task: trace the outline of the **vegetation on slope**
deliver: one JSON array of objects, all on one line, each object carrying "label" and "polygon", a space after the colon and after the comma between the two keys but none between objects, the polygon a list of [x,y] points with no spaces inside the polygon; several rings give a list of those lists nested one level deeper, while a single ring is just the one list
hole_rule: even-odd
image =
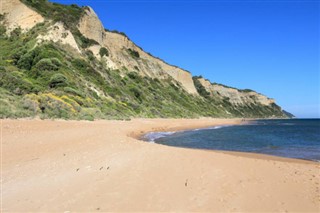
[{"label": "vegetation on slope", "polygon": [[138,75],[134,72],[129,72],[127,76],[121,77],[118,71],[106,69],[103,64],[95,59],[91,61],[86,57],[80,58],[72,55],[60,44],[48,42],[35,47],[36,32],[44,26],[38,25],[26,34],[16,33],[15,38],[2,36],[0,42],[2,49],[0,53],[0,98],[1,104],[0,117],[22,117],[39,115],[44,118],[63,118],[82,119],[105,118],[116,119],[132,117],[196,117],[198,113],[201,100],[194,100],[187,93],[173,85],[170,81],[164,82]]},{"label": "vegetation on slope", "polygon": [[[84,119],[88,120],[99,119],[128,119],[134,117],[167,117],[174,118],[187,117],[191,118],[200,117],[257,117],[284,116],[277,105],[266,107],[257,104],[239,107],[235,107],[226,99],[219,96],[211,97],[195,77],[194,82],[200,96],[194,96],[189,94],[173,79],[160,80],[147,77],[143,77],[133,70],[128,70],[124,76],[117,70],[111,70],[107,68],[103,59],[99,61],[93,56],[92,52],[86,52],[81,55],[68,51],[68,47],[59,43],[45,42],[37,45],[36,38],[40,32],[45,32],[48,26],[45,22],[37,25],[26,33],[22,33],[19,28],[12,31],[10,37],[5,34],[5,27],[0,24],[0,118],[38,117],[44,118]],[[76,26],[86,8],[81,8],[75,5],[66,6],[48,2],[44,0],[39,1],[29,0],[21,0],[45,17],[58,21],[62,21],[67,28],[71,30],[79,45],[83,47],[92,45],[95,41],[86,38],[81,35]],[[139,54],[131,49],[127,49],[132,57],[139,61]],[[99,52],[100,56],[109,56],[107,48],[101,48]]]}]

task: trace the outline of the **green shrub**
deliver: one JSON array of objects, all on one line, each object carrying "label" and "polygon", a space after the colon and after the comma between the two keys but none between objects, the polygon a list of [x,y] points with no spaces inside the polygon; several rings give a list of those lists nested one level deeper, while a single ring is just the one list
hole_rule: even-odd
[{"label": "green shrub", "polygon": [[59,73],[55,74],[50,78],[49,84],[50,88],[61,87],[61,86],[65,86],[69,83],[68,82],[67,78],[63,75]]},{"label": "green shrub", "polygon": [[99,51],[99,53],[101,57],[106,56],[108,57],[109,56],[109,52],[108,51],[105,47],[101,47]]},{"label": "green shrub", "polygon": [[99,118],[102,117],[102,114],[100,110],[96,108],[82,108],[82,109],[79,116],[80,119],[85,120],[93,121],[95,118]]},{"label": "green shrub", "polygon": [[0,25],[0,37],[4,36],[6,32],[6,27],[4,25]]},{"label": "green shrub", "polygon": [[63,118],[67,119],[72,117],[75,115],[76,111],[71,104],[68,103],[59,97],[53,94],[49,93],[45,94],[38,95],[39,107],[41,111],[41,112],[45,114],[49,117],[56,118]]},{"label": "green shrub", "polygon": [[77,58],[78,59],[74,59],[72,62],[73,65],[77,68],[81,69],[85,69],[90,66],[85,60]]},{"label": "green shrub", "polygon": [[134,79],[134,80],[139,78],[140,76],[139,77],[138,73],[134,72],[130,72],[127,74],[130,79]]},{"label": "green shrub", "polygon": [[22,100],[23,100],[23,108],[26,109],[30,110],[31,111],[35,114],[39,112],[40,108],[39,110],[39,103],[37,99],[37,96],[34,94],[28,94],[24,96]]},{"label": "green shrub", "polygon": [[[54,58],[55,58],[60,61],[60,60],[64,59],[63,58],[59,52],[57,48],[53,43],[49,43],[49,44],[42,45],[37,47],[33,50],[34,54],[34,64],[35,64],[42,59],[46,58],[50,58],[51,60]],[[56,63],[60,64],[59,62]]]},{"label": "green shrub", "polygon": [[22,32],[21,28],[19,27],[17,28],[15,28],[12,32],[11,30],[10,36],[10,40],[13,41],[16,39],[18,39]]},{"label": "green shrub", "polygon": [[90,50],[88,50],[85,52],[87,56],[90,61],[94,61],[95,59],[95,57],[92,51]]},{"label": "green shrub", "polygon": [[85,97],[85,95],[81,92],[73,88],[69,87],[64,87],[64,91],[67,93],[68,93],[82,97]]},{"label": "green shrub", "polygon": [[33,60],[35,56],[34,52],[32,51],[30,52],[29,52],[20,57],[20,58],[17,63],[17,65],[20,69],[24,69],[29,70],[32,68],[33,64]]},{"label": "green shrub", "polygon": [[[53,63],[52,64],[52,60],[48,58],[44,58],[40,60],[35,66],[36,69],[40,71],[55,71],[59,69],[59,65],[58,67],[57,65]],[[55,58],[55,62],[56,64],[57,60]]]},{"label": "green shrub", "polygon": [[74,110],[77,110],[75,111],[80,112],[81,108],[79,104],[78,105],[77,101],[73,100],[72,97],[65,95],[64,95],[60,97],[61,99],[72,106]]},{"label": "green shrub", "polygon": [[27,50],[24,48],[20,48],[18,49],[14,51],[16,52],[13,52],[10,58],[12,59],[14,64],[17,65],[18,63],[18,62],[23,55],[27,53]]},{"label": "green shrub", "polygon": [[35,92],[38,90],[36,86],[32,85],[34,84],[28,80],[24,78],[23,74],[20,72],[12,72],[6,71],[4,72],[0,72],[0,87],[3,88],[4,88],[12,92],[13,94],[20,95],[31,92]]},{"label": "green shrub", "polygon": [[[54,70],[62,65],[61,61],[60,60],[62,57],[57,49],[53,44],[49,43],[49,44],[39,46],[35,48],[28,52],[27,52],[25,47],[23,47],[18,50],[14,53],[13,53],[11,57],[14,61],[18,61],[16,63],[18,67],[22,69],[31,70],[32,67],[43,59],[50,59],[50,62],[45,60],[38,65],[38,69],[42,70],[44,69],[40,67],[43,65],[45,70]],[[47,62],[48,67],[47,65],[43,62]]]},{"label": "green shrub", "polygon": [[255,92],[253,90],[249,89],[244,89],[242,90],[238,90],[238,91],[247,93],[251,92]]},{"label": "green shrub", "polygon": [[62,65],[61,61],[57,58],[51,58],[51,62],[56,66],[58,67],[62,66]]},{"label": "green shrub", "polygon": [[130,47],[128,50],[128,51],[131,56],[135,58],[140,58],[140,56],[139,52],[136,51],[131,49]]},{"label": "green shrub", "polygon": [[81,118],[79,119],[83,120],[94,121],[94,116],[92,115],[86,114],[79,117]]},{"label": "green shrub", "polygon": [[210,97],[210,92],[208,92],[205,88],[200,82],[198,79],[200,77],[194,77],[192,78],[195,86],[197,90],[200,95],[206,98]]},{"label": "green shrub", "polygon": [[71,30],[73,34],[78,45],[82,47],[83,48],[87,48],[93,45],[99,44],[98,42],[92,39],[90,39],[84,36],[83,35],[77,28],[73,28],[75,29]]},{"label": "green shrub", "polygon": [[135,87],[131,87],[129,90],[131,91],[129,92],[133,92],[132,93],[135,97],[136,98],[141,101],[142,101],[142,94],[140,90]]},{"label": "green shrub", "polygon": [[129,37],[123,32],[122,32],[115,30],[111,30],[105,29],[105,31],[114,33],[119,34],[129,39]]},{"label": "green shrub", "polygon": [[0,22],[4,20],[5,18],[5,14],[0,14]]}]

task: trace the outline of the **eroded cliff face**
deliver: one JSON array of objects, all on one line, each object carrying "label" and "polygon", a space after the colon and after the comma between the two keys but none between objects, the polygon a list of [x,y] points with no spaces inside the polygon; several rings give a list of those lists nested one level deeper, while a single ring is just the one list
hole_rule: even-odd
[{"label": "eroded cliff face", "polygon": [[257,103],[262,105],[269,106],[275,103],[275,100],[253,91],[249,90],[240,90],[233,88],[232,88],[217,84],[213,84],[209,81],[205,79],[201,78],[198,79],[201,84],[212,96],[216,95],[228,98],[231,104],[236,105],[240,105],[257,104]]},{"label": "eroded cliff face", "polygon": [[0,5],[0,14],[4,14],[5,15],[5,19],[4,21],[7,27],[8,32],[9,32],[18,27],[19,27],[24,31],[28,30],[34,26],[38,23],[44,22],[44,18],[39,14],[28,7],[22,3],[18,0],[1,0]]},{"label": "eroded cliff face", "polygon": [[79,22],[78,28],[81,33],[86,37],[92,39],[96,41],[100,44],[103,44],[104,38],[104,28],[101,22],[94,11],[91,7],[86,7],[85,9],[85,13],[82,17]]},{"label": "eroded cliff face", "polygon": [[[144,76],[147,76],[153,78],[165,79],[171,77],[181,84],[181,85],[188,93],[198,95],[193,83],[192,75],[188,72],[177,67],[169,65],[161,60],[149,55],[136,45],[124,35],[118,33],[105,31],[99,19],[93,10],[89,6],[86,12],[80,20],[78,28],[82,34],[89,38],[97,41],[99,44],[88,48],[93,52],[95,56],[99,58],[99,51],[101,47],[108,48],[109,56],[104,58],[107,66],[112,69],[135,71]],[[130,50],[138,53],[140,57],[135,57],[130,54]]]},{"label": "eroded cliff face", "polygon": [[64,25],[60,22],[58,22],[54,24],[47,28],[47,32],[44,34],[40,34],[37,38],[38,43],[40,43],[44,41],[48,41],[59,42],[63,44],[71,46],[74,49],[79,53],[81,52],[78,46],[72,33],[64,27]]}]

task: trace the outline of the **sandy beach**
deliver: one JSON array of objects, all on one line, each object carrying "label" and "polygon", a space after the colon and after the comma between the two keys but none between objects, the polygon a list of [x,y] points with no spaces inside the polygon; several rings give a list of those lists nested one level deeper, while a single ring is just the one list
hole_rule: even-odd
[{"label": "sandy beach", "polygon": [[137,139],[141,135],[153,131],[168,131],[197,128],[227,124],[240,124],[242,120],[220,119],[136,119],[129,121],[81,121],[1,120],[1,186],[2,212],[42,211],[77,212],[81,211],[92,212],[136,212],[141,211],[158,212],[162,211],[241,212],[320,212],[320,164],[306,161],[265,156],[256,154],[232,153],[179,148],[144,142]]}]

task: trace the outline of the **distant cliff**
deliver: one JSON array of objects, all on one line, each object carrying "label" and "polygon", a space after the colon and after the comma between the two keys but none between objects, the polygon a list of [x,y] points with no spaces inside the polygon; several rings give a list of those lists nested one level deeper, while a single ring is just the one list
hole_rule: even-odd
[{"label": "distant cliff", "polygon": [[276,117],[274,113],[279,112],[284,113],[279,106],[276,105],[275,100],[267,97],[252,90],[248,89],[242,90],[215,83],[212,83],[208,80],[201,77],[194,77],[195,84],[198,85],[199,92],[202,96],[209,97],[216,100],[220,100],[223,102],[228,102],[231,106],[230,108],[232,112],[228,112],[232,114],[237,114],[237,112],[244,117],[249,117],[253,114],[258,115],[262,117],[264,116],[271,117]]},{"label": "distant cliff", "polygon": [[213,84],[205,79],[197,77],[192,77],[191,73],[176,66],[172,66],[146,52],[134,43],[123,33],[106,30],[96,14],[90,7],[79,7],[75,5],[62,5],[41,0],[37,1],[27,0],[3,0],[3,5],[0,12],[0,43],[3,50],[0,54],[1,87],[0,94],[0,101],[6,108],[0,111],[0,117],[22,117],[33,116],[75,118],[84,119],[107,118],[152,117],[197,117],[201,116],[222,117],[288,117],[289,114],[276,105],[274,100],[250,90],[240,90],[217,84]]}]

